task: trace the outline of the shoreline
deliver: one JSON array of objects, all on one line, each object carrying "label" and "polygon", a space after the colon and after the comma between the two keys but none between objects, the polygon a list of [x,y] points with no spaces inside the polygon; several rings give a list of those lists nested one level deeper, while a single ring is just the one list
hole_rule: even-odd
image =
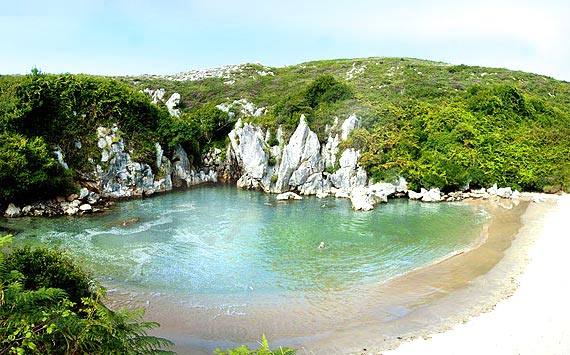
[{"label": "shoreline", "polygon": [[[467,319],[472,316],[484,311],[489,304],[498,302],[514,289],[510,284],[504,285],[501,277],[490,274],[501,261],[524,226],[524,217],[532,203],[528,202],[510,208],[500,205],[501,201],[473,200],[461,202],[483,207],[490,215],[490,219],[484,226],[487,230],[485,239],[472,247],[426,266],[374,287],[376,293],[383,295],[378,304],[369,304],[366,309],[370,313],[375,313],[380,308],[393,309],[394,315],[393,319],[383,322],[371,317],[316,342],[305,346],[301,350],[309,354],[378,354],[398,346],[401,342],[448,329],[450,325]],[[467,288],[475,292],[464,293]],[[487,297],[489,292],[493,294],[492,298]],[[485,280],[479,284],[479,280]]]},{"label": "shoreline", "polygon": [[[363,350],[394,348],[401,339],[425,334],[431,320],[430,315],[423,314],[423,326],[415,327],[418,323],[410,317],[418,314],[417,308],[421,310],[428,308],[439,299],[449,294],[454,294],[470,283],[472,279],[483,275],[502,259],[502,252],[507,249],[522,225],[519,220],[531,202],[522,202],[517,206],[510,200],[501,201],[473,200],[459,202],[483,208],[490,216],[473,245],[453,253],[430,264],[379,284],[373,284],[352,290],[339,303],[339,297],[333,302],[325,302],[318,305],[322,312],[312,314],[311,319],[303,315],[304,306],[296,301],[285,310],[273,309],[259,305],[251,311],[263,327],[257,335],[264,333],[274,346],[290,346],[299,349],[300,353],[316,354],[337,353],[363,353]],[[233,346],[236,339],[215,340],[208,336],[201,338],[196,336],[200,331],[198,325],[217,330],[216,322],[185,309],[183,304],[177,304],[167,298],[151,296],[147,309],[147,317],[163,324],[154,334],[175,340],[179,353],[211,353],[210,348],[227,343],[227,347]],[[474,261],[463,262],[473,253],[478,251],[485,257],[490,253],[495,258],[484,265],[483,269],[474,266]],[[464,264],[463,275],[453,273],[453,265]],[[247,341],[244,333],[242,342],[255,347],[255,342]],[[447,304],[445,310],[455,313],[455,308]],[[280,319],[281,326],[272,324],[271,319]],[[225,321],[241,324],[243,320],[227,319]],[[431,273],[435,273],[429,282],[424,278]],[[384,337],[380,340],[372,342],[379,333]],[[306,329],[307,325],[302,323],[312,323],[314,328]],[[507,201],[513,209],[503,206]],[[187,319],[193,319],[193,324],[188,325]],[[367,345],[361,348],[361,341],[365,341]],[[145,301],[139,298],[134,304]],[[283,326],[285,330],[276,331]]]},{"label": "shoreline", "polygon": [[565,235],[570,225],[566,218],[570,209],[570,195],[553,196],[541,195],[548,200],[539,204],[531,203],[522,217],[523,224],[505,255],[495,267],[468,287],[459,292],[468,298],[478,288],[489,287],[489,280],[502,280],[498,287],[488,289],[486,298],[480,306],[464,310],[464,312],[446,320],[443,326],[431,329],[412,337],[401,339],[388,348],[375,350],[366,354],[385,354],[398,355],[427,353],[452,354],[459,352],[463,354],[499,353],[504,354],[570,354],[570,333],[565,316],[570,310],[567,301],[570,291],[563,283],[564,258],[562,254],[570,244]]},{"label": "shoreline", "polygon": [[[525,256],[532,242],[537,238],[537,229],[545,223],[545,216],[560,209],[558,202],[568,195],[556,196],[530,193],[525,201],[505,199],[471,199],[452,203],[470,205],[485,211],[489,218],[483,225],[479,236],[474,239],[472,244],[421,267],[378,284],[370,284],[350,290],[341,297],[317,303],[322,312],[309,315],[302,313],[305,309],[303,303],[297,300],[283,310],[269,308],[252,300],[254,319],[258,319],[264,331],[271,318],[280,319],[281,325],[271,325],[266,333],[271,344],[296,347],[302,353],[312,354],[341,353],[376,354],[415,342],[415,339],[427,338],[452,328],[457,324],[489,311],[497,304],[514,293],[517,285],[515,279],[524,269],[527,260]],[[188,318],[192,313],[184,309],[184,304],[173,302],[173,298],[144,293],[122,305],[133,306],[148,306],[147,318],[163,323],[164,327],[157,329],[157,335],[173,338],[181,343],[176,348],[182,353],[211,353],[207,349],[215,346],[235,346],[233,337],[223,338],[201,338],[190,328],[201,325],[213,326],[218,322],[202,321],[204,315]],[[110,296],[110,302],[117,304],[127,294]],[[244,343],[255,346],[254,342],[247,341],[250,337],[243,333]],[[191,327],[184,320],[194,319]],[[313,323],[297,325],[296,322]],[[231,318],[220,321],[232,322]],[[176,318],[170,320],[169,313]],[[531,201],[545,201],[537,203]]]}]

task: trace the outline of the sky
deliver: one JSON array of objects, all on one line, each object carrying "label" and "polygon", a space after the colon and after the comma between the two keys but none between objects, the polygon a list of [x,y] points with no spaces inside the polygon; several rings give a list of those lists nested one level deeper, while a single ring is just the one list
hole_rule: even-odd
[{"label": "sky", "polygon": [[218,0],[189,1],[175,0],[90,0],[0,0],[0,74],[27,73],[35,66],[45,72],[61,72],[115,75],[130,74],[165,74],[224,65],[257,62],[272,66],[282,66],[320,59],[349,58],[380,56],[410,57],[462,64],[509,68],[543,74],[570,82],[570,0],[517,1],[487,0],[456,1],[438,0],[425,1],[321,0]]}]

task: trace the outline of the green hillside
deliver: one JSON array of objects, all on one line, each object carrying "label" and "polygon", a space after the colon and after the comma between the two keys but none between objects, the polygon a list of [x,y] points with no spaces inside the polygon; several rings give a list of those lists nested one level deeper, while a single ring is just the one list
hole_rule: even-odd
[{"label": "green hillside", "polygon": [[[194,155],[194,163],[199,165],[200,154],[213,145],[222,145],[234,119],[214,106],[243,99],[267,110],[262,116],[242,118],[272,129],[280,125],[290,134],[304,113],[312,129],[324,140],[326,124],[331,124],[336,116],[342,119],[355,112],[362,124],[346,144],[362,149],[361,163],[374,179],[391,179],[401,174],[415,187],[439,187],[449,190],[466,186],[508,185],[519,189],[556,192],[570,189],[570,84],[543,76],[510,70],[447,64],[407,58],[370,58],[319,61],[278,68],[271,68],[256,64],[236,66],[224,71],[211,71],[208,77],[198,80],[179,80],[191,77],[198,79],[202,74],[191,73],[175,75],[106,78],[83,75],[45,75],[36,72],[26,76],[0,76],[0,201],[38,197],[37,191],[54,194],[93,169],[87,153],[96,148],[96,126],[117,123],[136,159],[153,164],[155,142],[160,142],[168,151],[179,143]],[[175,92],[181,93],[180,118],[170,117],[163,104],[153,105],[148,95],[139,92],[147,88],[166,90],[165,99]],[[60,147],[72,169],[79,173],[72,177],[57,166],[48,152],[56,146]],[[79,152],[73,148],[77,139],[87,148]]]}]

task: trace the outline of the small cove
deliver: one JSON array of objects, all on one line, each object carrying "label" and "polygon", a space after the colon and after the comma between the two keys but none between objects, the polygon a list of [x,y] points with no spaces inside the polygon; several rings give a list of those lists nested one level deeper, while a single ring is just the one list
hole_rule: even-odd
[{"label": "small cove", "polygon": [[[321,337],[374,311],[357,299],[380,299],[369,286],[379,284],[426,266],[478,244],[489,215],[482,206],[462,203],[428,204],[405,200],[393,200],[370,212],[353,212],[349,200],[306,198],[302,201],[280,202],[270,195],[223,186],[215,186],[162,195],[151,199],[123,201],[108,213],[84,217],[34,218],[2,220],[2,227],[16,231],[16,244],[57,246],[69,251],[109,289],[112,303],[148,306],[150,319],[159,314],[162,325],[161,335],[170,336],[185,348],[209,350],[218,346],[252,342],[263,333],[282,344],[298,344]],[[376,316],[380,319],[400,318],[407,314],[408,308],[386,306]]]}]

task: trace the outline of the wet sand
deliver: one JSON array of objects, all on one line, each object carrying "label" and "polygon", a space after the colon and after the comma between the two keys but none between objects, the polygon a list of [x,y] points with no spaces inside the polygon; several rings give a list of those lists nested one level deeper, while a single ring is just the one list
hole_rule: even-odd
[{"label": "wet sand", "polygon": [[[187,303],[161,295],[149,294],[132,296],[113,294],[114,304],[141,305],[147,307],[147,318],[158,321],[162,326],[154,333],[173,340],[176,344],[176,351],[182,354],[210,354],[215,347],[229,347],[244,343],[255,345],[255,341],[264,333],[273,345],[291,346],[299,349],[299,354],[376,353],[396,346],[403,340],[447,329],[451,324],[482,312],[513,292],[515,285],[504,271],[491,276],[490,271],[496,269],[521,226],[521,216],[528,214],[528,201],[516,205],[504,200],[499,202],[485,201],[461,202],[482,205],[491,216],[478,243],[470,249],[431,265],[412,272],[382,284],[368,285],[329,297],[310,301],[292,295],[287,305],[273,304],[266,299],[252,300],[242,308],[228,300],[218,300],[222,306],[218,309],[199,309],[200,299],[196,297]],[[247,312],[247,317],[240,317],[241,312]],[[224,341],[220,341],[220,334],[224,334]]]},{"label": "wet sand", "polygon": [[[402,344],[396,350],[382,353],[399,355],[410,354],[560,354],[570,354],[570,288],[567,283],[570,260],[567,255],[570,245],[570,195],[546,196],[547,202],[533,203],[523,216],[523,226],[506,255],[491,272],[473,282],[472,286],[460,292],[467,297],[477,289],[484,289],[488,294],[486,302],[464,315],[459,314],[446,320],[447,326],[439,330],[450,330],[429,336],[429,332],[424,332],[424,336]],[[497,288],[493,285],[487,285],[487,280],[503,280],[504,284]],[[477,317],[468,319],[469,315]]]}]

